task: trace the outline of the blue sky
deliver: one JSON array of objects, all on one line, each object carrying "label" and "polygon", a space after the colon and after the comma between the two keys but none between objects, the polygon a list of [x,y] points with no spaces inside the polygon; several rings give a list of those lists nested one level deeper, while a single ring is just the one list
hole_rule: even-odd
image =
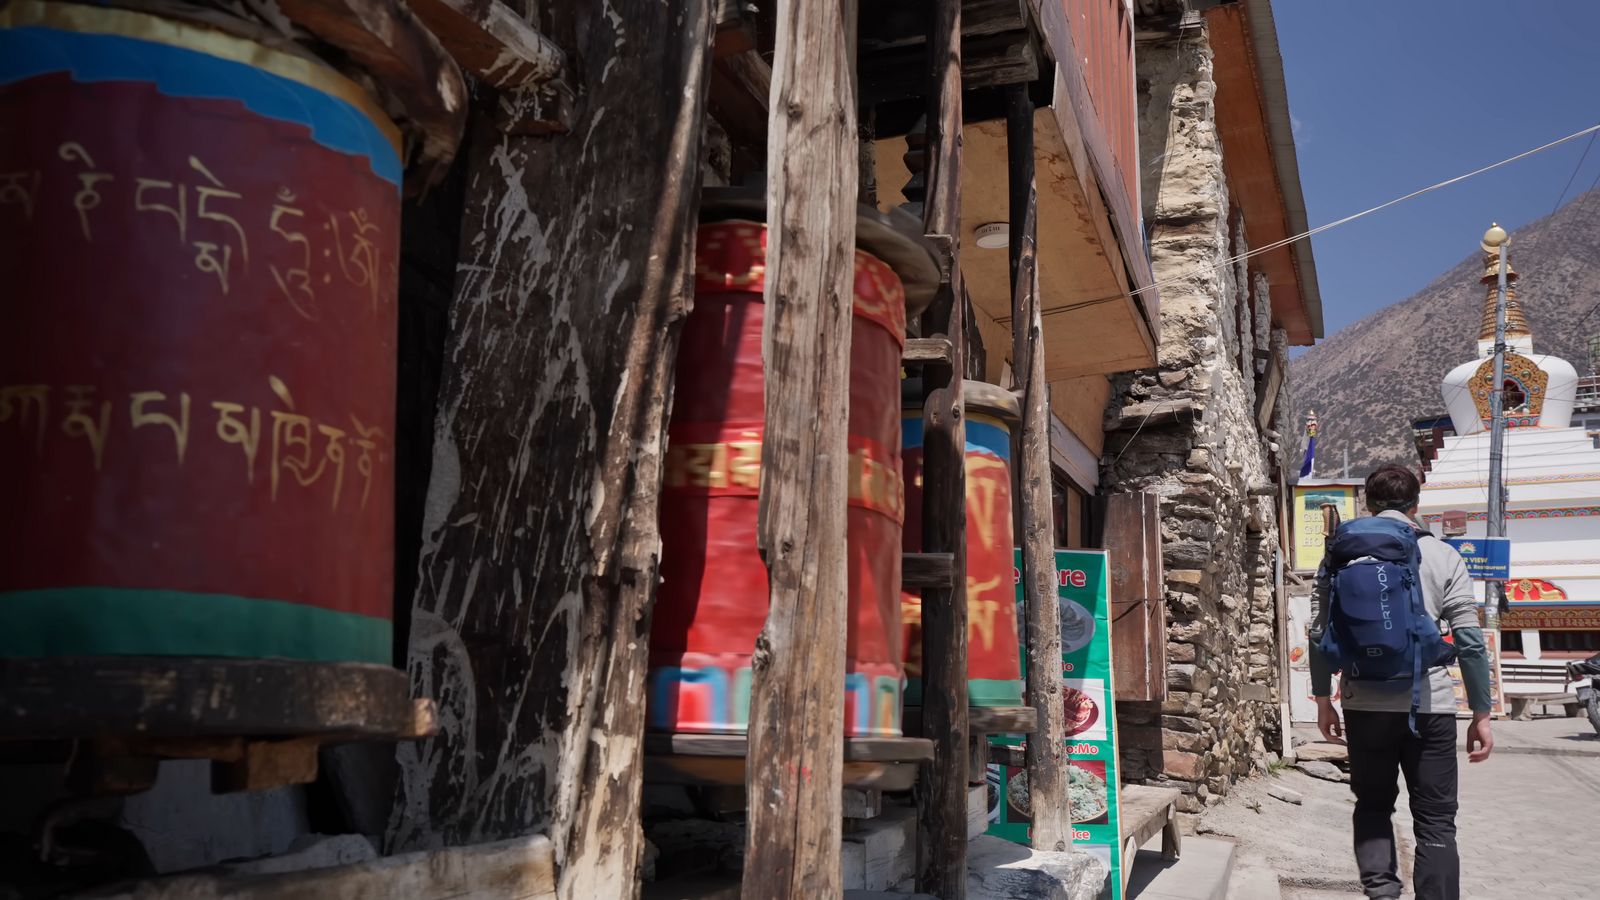
[{"label": "blue sky", "polygon": [[[1285,67],[1308,218],[1313,227],[1507,157],[1600,122],[1600,3],[1592,0],[1278,0],[1273,5]],[[1313,238],[1327,335],[1411,294],[1470,253],[1492,220],[1511,229],[1550,213],[1587,142],[1587,137],[1338,228]],[[1600,171],[1600,141],[1596,141],[1567,195],[1567,200],[1589,188]]]}]

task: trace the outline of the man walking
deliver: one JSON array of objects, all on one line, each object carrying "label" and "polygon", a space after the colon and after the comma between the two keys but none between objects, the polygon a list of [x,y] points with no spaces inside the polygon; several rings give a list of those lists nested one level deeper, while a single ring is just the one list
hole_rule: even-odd
[{"label": "man walking", "polygon": [[[1331,550],[1319,571],[1311,600],[1310,662],[1320,730],[1329,741],[1348,744],[1352,791],[1357,799],[1353,819],[1355,855],[1367,898],[1400,898],[1401,892],[1392,821],[1400,773],[1406,780],[1415,830],[1414,892],[1418,900],[1460,900],[1460,882],[1455,820],[1457,808],[1456,702],[1447,668],[1419,663],[1420,691],[1415,691],[1417,677],[1362,680],[1359,661],[1346,665],[1341,680],[1342,721],[1330,698],[1332,664],[1319,645],[1330,622],[1330,608],[1344,605],[1337,595],[1330,601],[1330,585],[1346,560],[1335,559]],[[1415,564],[1426,618],[1449,627],[1473,717],[1467,731],[1468,759],[1476,764],[1488,758],[1493,746],[1490,724],[1491,701],[1488,662],[1472,584],[1463,560],[1454,549],[1414,524],[1421,484],[1409,469],[1391,464],[1372,473],[1365,482],[1369,513],[1409,525],[1417,532]],[[1380,569],[1379,580],[1386,590],[1391,576]]]}]

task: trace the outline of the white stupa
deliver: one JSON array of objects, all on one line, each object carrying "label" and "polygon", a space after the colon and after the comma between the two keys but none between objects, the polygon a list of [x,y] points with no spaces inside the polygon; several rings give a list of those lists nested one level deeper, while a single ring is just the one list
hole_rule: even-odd
[{"label": "white stupa", "polygon": [[[1508,348],[1505,367],[1505,401],[1509,427],[1570,428],[1579,375],[1571,364],[1561,358],[1535,353],[1531,331],[1516,296],[1517,273],[1508,265],[1508,284],[1506,337]],[[1498,255],[1486,254],[1481,282],[1487,286],[1484,312],[1477,343],[1477,358],[1454,368],[1443,381],[1443,397],[1457,435],[1468,435],[1488,430],[1490,390],[1493,383],[1495,318],[1498,283]]]},{"label": "white stupa", "polygon": [[[1503,386],[1507,421],[1503,474],[1507,492],[1507,534],[1511,541],[1511,573],[1506,585],[1512,611],[1502,619],[1500,638],[1507,669],[1506,694],[1552,692],[1549,684],[1517,683],[1517,665],[1561,666],[1566,660],[1600,652],[1600,450],[1584,428],[1571,426],[1579,376],[1569,361],[1535,352],[1533,335],[1515,295],[1516,273],[1508,273],[1507,353]],[[1446,511],[1466,511],[1468,538],[1487,535],[1490,422],[1498,258],[1489,254],[1481,281],[1487,287],[1476,358],[1451,370],[1441,388],[1456,434],[1446,439],[1424,483],[1419,512],[1435,529]]]}]

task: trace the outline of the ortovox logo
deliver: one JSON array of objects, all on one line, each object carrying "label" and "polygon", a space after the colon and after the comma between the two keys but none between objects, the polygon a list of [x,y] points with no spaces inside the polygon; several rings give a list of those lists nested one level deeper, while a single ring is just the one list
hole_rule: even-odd
[{"label": "ortovox logo", "polygon": [[1383,648],[1371,647],[1365,649],[1369,657],[1378,657],[1384,654]]},{"label": "ortovox logo", "polygon": [[1379,602],[1385,630],[1393,630],[1394,624],[1391,619],[1391,611],[1389,601],[1389,581],[1385,567],[1380,565],[1376,567],[1376,577],[1380,587]]}]

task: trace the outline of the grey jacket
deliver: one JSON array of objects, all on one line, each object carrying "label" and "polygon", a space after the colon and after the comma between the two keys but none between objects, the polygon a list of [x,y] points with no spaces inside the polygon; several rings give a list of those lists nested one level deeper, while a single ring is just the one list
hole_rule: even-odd
[{"label": "grey jacket", "polygon": [[[1489,710],[1488,670],[1474,587],[1463,560],[1454,548],[1419,528],[1420,576],[1424,603],[1428,613],[1448,628],[1461,656],[1463,676],[1473,709]],[[1340,692],[1342,708],[1351,710],[1409,712],[1412,696],[1411,683],[1356,682],[1342,677]],[[1316,648],[1328,618],[1326,563],[1319,568],[1312,594],[1308,631],[1313,695],[1321,697],[1331,694],[1331,673],[1329,663]],[[1457,710],[1452,681],[1445,666],[1428,671],[1429,687],[1423,692],[1419,713],[1453,713]],[[1414,521],[1400,511],[1388,510],[1378,515],[1416,525]]]}]

